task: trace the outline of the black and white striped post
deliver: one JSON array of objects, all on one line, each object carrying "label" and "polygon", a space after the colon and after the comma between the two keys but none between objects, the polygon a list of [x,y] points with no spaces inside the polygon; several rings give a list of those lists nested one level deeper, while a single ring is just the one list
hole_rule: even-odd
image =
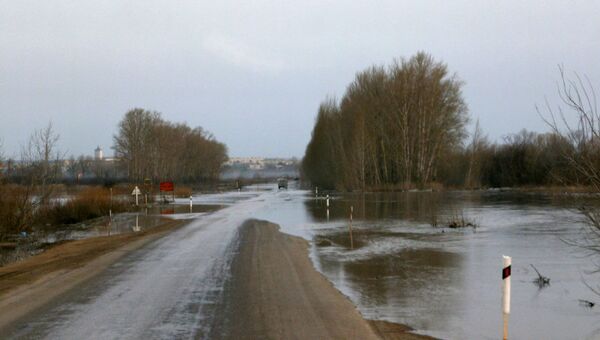
[{"label": "black and white striped post", "polygon": [[511,268],[512,258],[508,256],[503,256],[503,262],[502,277],[503,281],[502,298],[503,322],[503,339],[507,340],[508,336],[508,320],[510,312],[511,283]]}]

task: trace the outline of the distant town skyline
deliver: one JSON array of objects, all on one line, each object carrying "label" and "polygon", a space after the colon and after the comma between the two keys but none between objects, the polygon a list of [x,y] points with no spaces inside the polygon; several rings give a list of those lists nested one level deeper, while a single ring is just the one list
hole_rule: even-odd
[{"label": "distant town skyline", "polygon": [[231,1],[208,2],[182,1],[178,3],[125,1],[79,2],[61,0],[49,2],[0,1],[2,8],[0,15],[0,132],[5,156],[15,157],[31,132],[46,125],[51,120],[61,137],[58,147],[69,155],[89,154],[98,144],[111,156],[112,137],[123,114],[134,106],[160,111],[167,120],[203,127],[228,146],[230,156],[302,157],[312,129],[319,103],[328,96],[340,98],[356,73],[372,65],[389,65],[394,58],[409,57],[422,50],[443,62],[465,82],[463,93],[472,117],[471,127],[478,118],[485,133],[494,141],[523,128],[539,132],[549,131],[535,109],[535,104],[557,104],[556,85],[559,78],[557,65],[562,64],[567,71],[585,75],[596,88],[600,87],[600,39],[596,36],[600,29],[600,3],[595,1],[560,2],[556,1],[382,1],[375,3],[367,1],[310,1],[299,4],[274,1],[243,2]]}]

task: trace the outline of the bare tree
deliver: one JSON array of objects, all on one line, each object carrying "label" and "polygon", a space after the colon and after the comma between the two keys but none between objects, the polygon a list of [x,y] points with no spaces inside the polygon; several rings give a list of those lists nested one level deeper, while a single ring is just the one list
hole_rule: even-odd
[{"label": "bare tree", "polygon": [[51,185],[55,182],[58,177],[61,168],[60,161],[63,156],[58,149],[58,142],[61,136],[55,132],[51,120],[45,127],[34,131],[30,137],[26,146],[22,150],[21,157],[27,168],[26,181],[28,185],[35,189],[38,200],[37,204],[45,204],[53,192]]},{"label": "bare tree", "polygon": [[480,174],[481,170],[482,152],[488,145],[487,137],[483,135],[479,122],[479,120],[477,120],[474,130],[471,136],[471,142],[467,150],[468,157],[468,166],[465,181],[465,186],[472,189],[481,186],[481,181]]},{"label": "bare tree", "polygon": [[22,147],[21,158],[19,169],[22,185],[3,185],[0,194],[0,239],[4,239],[18,233],[31,230],[34,219],[34,212],[42,205],[47,204],[52,192],[52,184],[56,181],[60,165],[58,161],[61,157],[57,147],[59,136],[54,130],[51,121],[46,127],[34,131],[26,145]]},{"label": "bare tree", "polygon": [[[555,108],[546,100],[544,114],[540,108],[536,109],[544,121],[550,126],[554,133],[562,137],[567,142],[565,147],[560,148],[561,155],[583,180],[583,183],[592,187],[595,193],[600,193],[600,114],[598,110],[596,94],[593,86],[588,77],[582,77],[576,73],[568,75],[563,66],[559,66],[560,80],[558,84],[558,94],[562,104]],[[565,240],[566,242],[584,249],[596,255],[600,255],[600,211],[597,207],[583,205],[580,210],[587,222],[587,228],[584,237],[579,240]],[[585,284],[594,292],[600,296],[600,285],[594,287],[584,280]]]},{"label": "bare tree", "polygon": [[596,192],[600,192],[600,115],[598,111],[595,91],[590,81],[587,77],[582,78],[576,73],[569,77],[562,66],[559,66],[560,80],[558,87],[558,94],[562,104],[555,108],[546,100],[544,113],[538,106],[536,108],[541,117],[555,133],[567,141],[569,147],[558,150],[568,162],[570,166],[578,172],[586,182],[585,184],[592,186]]}]

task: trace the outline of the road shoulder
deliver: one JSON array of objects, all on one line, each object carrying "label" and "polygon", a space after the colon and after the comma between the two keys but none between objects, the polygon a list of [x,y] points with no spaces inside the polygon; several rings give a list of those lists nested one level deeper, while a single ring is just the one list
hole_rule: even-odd
[{"label": "road shoulder", "polygon": [[184,224],[184,221],[166,221],[163,225],[138,233],[132,233],[101,237],[96,237],[80,240],[66,242],[51,248],[40,254],[0,268],[0,312],[0,330],[7,328],[22,317],[40,308],[68,291],[94,277],[125,255],[163,236]]},{"label": "road shoulder", "polygon": [[263,221],[249,220],[240,228],[239,251],[232,264],[231,277],[225,288],[222,306],[218,308],[210,338],[239,339],[381,339],[421,339],[426,338],[409,333],[410,328],[386,322],[365,320],[350,300],[338,291],[325,277],[315,270],[308,256],[308,243],[300,238],[281,233],[277,225]]}]

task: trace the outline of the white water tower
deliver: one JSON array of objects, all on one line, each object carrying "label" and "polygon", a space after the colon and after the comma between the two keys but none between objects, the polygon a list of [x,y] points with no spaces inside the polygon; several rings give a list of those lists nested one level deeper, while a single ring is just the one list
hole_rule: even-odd
[{"label": "white water tower", "polygon": [[95,160],[103,160],[103,151],[101,147],[99,146],[95,149],[94,156]]}]

